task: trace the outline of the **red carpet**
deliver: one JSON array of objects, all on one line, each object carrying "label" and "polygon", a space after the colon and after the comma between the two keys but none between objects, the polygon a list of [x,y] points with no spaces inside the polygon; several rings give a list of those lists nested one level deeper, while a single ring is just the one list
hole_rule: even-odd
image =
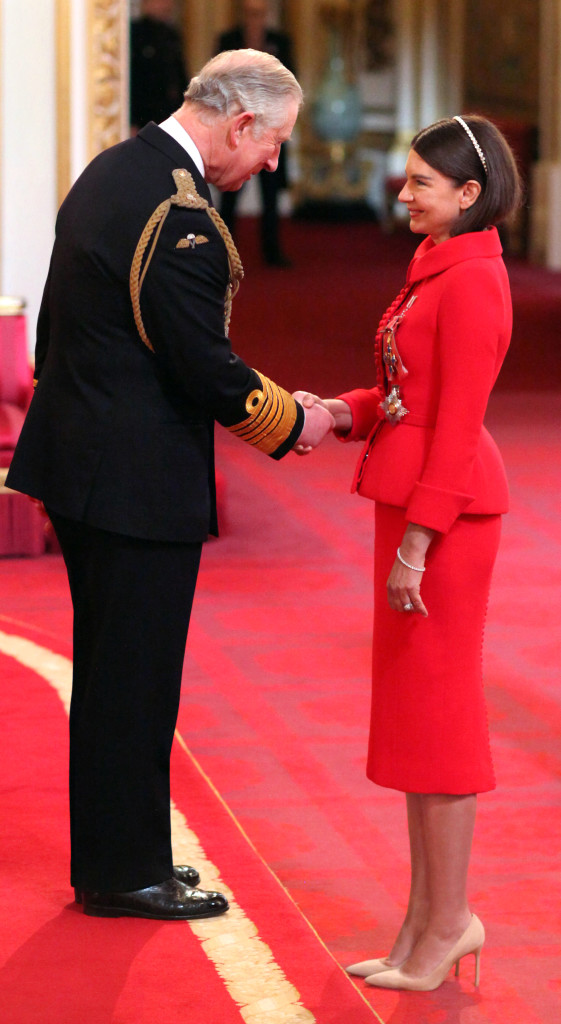
[{"label": "red carpet", "polygon": [[[2,1024],[174,1024],[188,1020],[227,1023],[238,1021],[338,1022],[342,1010],[361,1024],[374,1020],[370,1010],[233,820],[180,741],[174,751],[174,803],[189,814],[189,824],[204,849],[207,860],[196,860],[203,873],[209,862],[219,866],[219,874],[207,875],[207,883],[230,892],[234,904],[226,918],[192,924],[86,918],[74,903],[67,881],[68,856],[66,778],[67,722],[61,699],[40,674],[24,666],[26,651],[0,655],[3,684],[1,692],[2,720],[10,726],[4,736],[2,806],[3,911],[0,925]],[[56,666],[58,649],[66,647],[49,634],[18,625],[17,634],[7,630],[0,635],[1,651],[27,634],[41,641],[47,675]],[[53,555],[46,574],[58,595],[63,596],[61,559]],[[26,562],[20,568],[39,568],[40,562]]]},{"label": "red carpet", "polygon": [[[559,594],[561,557],[559,523],[561,404],[559,393],[515,393],[505,385],[492,401],[489,420],[506,460],[513,495],[491,598],[485,666],[498,791],[481,798],[472,866],[471,899],[487,930],[480,991],[473,988],[472,962],[432,994],[383,993],[349,981],[336,966],[386,952],[403,912],[408,879],[403,798],[369,784],[364,775],[370,659],[372,515],[370,504],[348,493],[355,451],[331,441],[311,457],[273,463],[219,431],[218,464],[224,478],[224,536],[206,546],[189,644],[174,766],[173,799],[271,955],[282,975],[258,958],[256,991],[248,995],[245,953],[241,958],[243,993],[229,972],[227,984],[214,966],[224,917],[213,939],[197,936],[187,925],[86,919],[71,904],[67,885],[66,722],[60,699],[38,673],[1,654],[5,730],[2,790],[4,909],[0,925],[2,1022],[9,1024],[153,1024],[224,1024],[243,1019],[260,1024],[355,1024],[377,1019],[389,1024],[551,1024],[561,1019],[560,814],[561,727]],[[299,265],[291,272],[261,269],[248,241],[247,275],[234,314],[235,335],[252,326],[244,342],[254,364],[286,384],[336,387],[341,370],[347,387],[370,358],[362,350],[382,305],[378,283],[392,296],[403,274],[389,262],[376,276],[368,262],[370,224],[342,233],[339,226],[295,224],[286,246]],[[61,559],[0,560],[0,631],[25,637],[66,658],[70,656],[70,611]],[[283,1007],[259,1001],[286,980],[292,1001]],[[349,297],[349,311],[336,319],[336,288]],[[316,260],[315,288],[299,263],[307,256]],[[546,334],[539,351],[552,359],[557,339]],[[376,239],[393,253],[411,239]],[[362,284],[344,282],[345,265],[353,265]],[[245,840],[220,801],[225,800],[255,848]],[[187,744],[213,786],[198,771],[181,743]],[[553,295],[557,280],[544,274],[542,284]],[[284,288],[284,299],[275,307],[266,298]],[[243,925],[233,944],[247,939]],[[367,338],[357,336],[362,316]]]},{"label": "red carpet", "polygon": [[[225,438],[222,468],[228,464],[229,534],[218,544],[207,547],[186,671],[195,688],[185,692],[180,722],[183,734],[255,842],[342,964],[386,951],[404,911],[408,865],[402,796],[372,787],[364,777],[370,653],[372,515],[368,504],[348,494],[350,451],[334,443],[311,458],[270,467]],[[554,436],[546,418],[536,422],[533,396],[497,397],[489,418],[507,459],[513,494],[513,511],[505,520],[503,543],[490,605],[486,668],[493,746],[499,785],[497,792],[481,798],[473,861],[471,897],[488,930],[480,994],[474,992],[470,965],[430,997],[364,992],[384,1021],[441,1021],[443,1012],[460,1013],[462,1022],[557,1021],[560,1011],[561,971],[557,957],[561,935],[559,865],[561,734],[559,675],[561,636],[558,619],[559,555],[559,426]],[[201,729],[191,726],[193,713],[204,701],[208,715]],[[561,401],[552,397],[548,413],[558,425]],[[527,960],[535,973],[524,974]]]}]

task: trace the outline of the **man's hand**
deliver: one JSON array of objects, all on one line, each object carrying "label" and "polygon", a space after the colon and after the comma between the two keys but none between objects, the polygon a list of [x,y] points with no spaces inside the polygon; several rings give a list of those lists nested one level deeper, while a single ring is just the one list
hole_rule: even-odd
[{"label": "man's hand", "polygon": [[297,443],[293,449],[298,455],[306,455],[321,443],[325,437],[335,427],[335,419],[328,410],[318,403],[312,401],[304,406],[305,416],[305,424]]},{"label": "man's hand", "polygon": [[349,433],[352,429],[353,422],[351,409],[345,401],[331,398],[323,399],[313,393],[302,391],[295,391],[292,396],[306,409],[311,408],[314,404],[318,404],[325,409],[334,417],[335,423],[333,428],[338,435],[342,436]]}]

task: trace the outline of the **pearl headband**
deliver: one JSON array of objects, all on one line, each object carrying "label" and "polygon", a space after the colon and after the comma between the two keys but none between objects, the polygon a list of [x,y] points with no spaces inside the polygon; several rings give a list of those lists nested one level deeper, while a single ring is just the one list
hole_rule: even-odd
[{"label": "pearl headband", "polygon": [[488,171],[486,159],[483,151],[470,127],[466,123],[461,116],[455,115],[453,119],[457,121],[463,128],[469,137],[478,155],[484,169],[486,175],[488,175]]}]

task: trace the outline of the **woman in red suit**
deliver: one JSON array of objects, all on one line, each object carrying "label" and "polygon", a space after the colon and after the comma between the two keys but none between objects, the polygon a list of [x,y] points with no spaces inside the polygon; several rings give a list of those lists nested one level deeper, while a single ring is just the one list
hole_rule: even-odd
[{"label": "woman in red suit", "polygon": [[[374,783],[406,792],[411,858],[411,886],[406,916],[389,956],[349,966],[349,971],[377,987],[428,990],[440,986],[452,965],[469,952],[476,955],[476,985],[485,930],[477,917],[470,912],[466,889],[477,794],[495,788],[482,679],[481,651],[490,581],[499,541],[501,515],[508,509],[508,491],[502,459],[483,422],[488,399],[508,347],[512,323],[510,291],[496,225],[515,209],[521,195],[516,165],[506,140],[492,123],[478,116],[454,117],[433,124],[414,137],[406,165],[407,181],[398,198],[408,207],[411,231],[425,235],[409,267],[406,285],[382,319],[376,338],[377,388],[355,391],[322,402],[336,418],[336,432],[343,441],[366,439],[352,488],[376,502],[373,694],[367,774]],[[319,399],[306,394],[304,405]]]}]

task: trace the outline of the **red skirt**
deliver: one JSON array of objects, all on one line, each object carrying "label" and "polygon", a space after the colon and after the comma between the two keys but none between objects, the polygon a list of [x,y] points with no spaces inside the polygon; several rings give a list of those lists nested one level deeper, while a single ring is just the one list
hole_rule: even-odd
[{"label": "red skirt", "polygon": [[426,570],[421,583],[421,595],[429,613],[428,617],[394,611],[388,606],[386,583],[406,526],[403,509],[376,503],[374,624],[372,705],[367,774],[374,783],[406,792],[464,794],[489,791],[495,788],[482,674],[482,646],[491,577],[500,538],[501,516],[461,516],[446,535],[436,535],[427,553]]}]

